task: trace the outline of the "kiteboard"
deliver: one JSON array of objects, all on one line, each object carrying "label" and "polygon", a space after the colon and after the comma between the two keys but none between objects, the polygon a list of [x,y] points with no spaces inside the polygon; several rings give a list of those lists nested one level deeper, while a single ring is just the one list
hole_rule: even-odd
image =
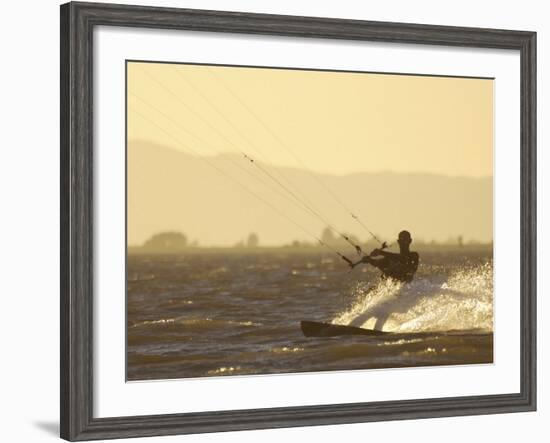
[{"label": "kiteboard", "polygon": [[300,321],[301,329],[305,337],[327,337],[351,335],[356,335],[377,336],[390,334],[392,333],[378,330],[362,328],[358,327],[311,321]]}]

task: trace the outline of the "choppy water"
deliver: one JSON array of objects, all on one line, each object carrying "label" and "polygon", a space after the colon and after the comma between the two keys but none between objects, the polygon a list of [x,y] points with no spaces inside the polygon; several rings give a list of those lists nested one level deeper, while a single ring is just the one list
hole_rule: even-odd
[{"label": "choppy water", "polygon": [[[379,273],[369,266],[349,272],[344,263],[329,255],[318,252],[303,253],[265,252],[259,251],[251,253],[195,253],[187,255],[130,255],[128,259],[128,330],[128,380],[160,379],[228,375],[276,373],[492,362],[493,288],[491,252],[469,252],[421,253],[421,263],[414,282],[405,285],[379,280]],[[322,338],[305,338],[300,329],[300,320],[314,320],[382,329],[396,333],[377,337],[354,336]]]}]

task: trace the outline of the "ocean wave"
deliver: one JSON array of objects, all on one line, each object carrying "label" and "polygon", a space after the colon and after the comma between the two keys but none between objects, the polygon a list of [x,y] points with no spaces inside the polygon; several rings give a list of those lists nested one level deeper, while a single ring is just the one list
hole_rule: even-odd
[{"label": "ocean wave", "polygon": [[233,375],[252,374],[256,372],[251,368],[244,368],[240,366],[222,366],[215,369],[206,371],[206,375],[210,376]]},{"label": "ocean wave", "polygon": [[270,352],[277,354],[292,353],[294,353],[304,351],[304,347],[294,346],[285,346],[281,347],[276,347],[272,348]]},{"label": "ocean wave", "polygon": [[250,321],[238,321],[214,319],[208,317],[204,318],[194,318],[177,317],[173,318],[164,318],[152,320],[148,320],[137,322],[129,327],[134,328],[153,326],[160,326],[178,324],[186,326],[191,326],[197,328],[208,328],[215,327],[217,328],[229,325],[249,327],[256,326],[262,326],[262,323]]},{"label": "ocean wave", "polygon": [[493,328],[493,272],[491,262],[475,267],[466,267],[454,273],[443,284],[421,278],[407,284],[389,280],[382,281],[372,288],[365,283],[359,283],[351,289],[354,301],[351,307],[334,317],[331,323],[362,327],[394,332],[467,331],[491,332]]},{"label": "ocean wave", "polygon": [[153,280],[156,278],[156,275],[151,273],[147,274],[139,274],[135,273],[133,274],[129,274],[127,278],[129,283],[130,282],[139,282]]},{"label": "ocean wave", "polygon": [[422,338],[412,338],[408,339],[402,338],[402,339],[390,341],[385,341],[381,343],[377,343],[377,346],[381,347],[382,346],[400,346],[423,342],[425,340]]},{"label": "ocean wave", "polygon": [[435,356],[441,353],[442,354],[446,354],[448,350],[444,347],[439,350],[434,347],[429,346],[419,351],[408,351],[408,350],[401,352],[401,355],[406,357],[415,356],[427,356],[425,355]]}]

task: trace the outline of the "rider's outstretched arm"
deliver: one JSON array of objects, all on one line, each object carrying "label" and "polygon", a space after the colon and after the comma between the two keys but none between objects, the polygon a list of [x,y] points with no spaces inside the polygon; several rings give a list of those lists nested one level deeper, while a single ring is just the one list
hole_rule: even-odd
[{"label": "rider's outstretched arm", "polygon": [[377,256],[390,257],[394,257],[399,256],[399,254],[379,249],[377,249],[375,255]]},{"label": "rider's outstretched arm", "polygon": [[362,263],[370,264],[376,266],[376,263],[377,261],[368,256],[364,256],[359,260],[351,265],[352,268]]}]

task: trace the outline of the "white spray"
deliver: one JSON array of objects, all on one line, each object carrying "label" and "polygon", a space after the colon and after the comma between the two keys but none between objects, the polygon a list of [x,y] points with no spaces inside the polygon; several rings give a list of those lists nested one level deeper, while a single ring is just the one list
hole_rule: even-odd
[{"label": "white spray", "polygon": [[443,283],[437,283],[421,278],[407,284],[386,280],[371,288],[366,283],[359,283],[353,290],[355,301],[351,308],[333,318],[332,323],[397,332],[441,331],[462,330],[477,330],[487,332],[493,330],[493,277],[492,264],[487,263],[481,266],[464,268],[453,274]]}]

